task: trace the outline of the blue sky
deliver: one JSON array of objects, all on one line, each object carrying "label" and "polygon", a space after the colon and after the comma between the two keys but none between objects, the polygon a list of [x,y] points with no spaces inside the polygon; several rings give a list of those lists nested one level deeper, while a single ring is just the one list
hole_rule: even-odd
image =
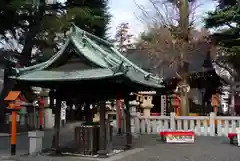
[{"label": "blue sky", "polygon": [[[141,13],[141,12],[133,0],[109,0],[109,4],[110,10],[113,16],[112,21],[110,25],[111,29],[109,31],[111,35],[114,35],[117,26],[122,22],[128,22],[130,26],[130,32],[135,35],[139,34],[140,32],[144,31],[144,27],[143,23],[139,21],[138,17]],[[196,11],[197,25],[201,26],[202,19],[207,11],[210,11],[214,9],[215,5],[214,3],[209,1],[210,0],[201,0],[199,1],[200,7],[198,7]],[[138,4],[145,6],[149,6],[149,0],[135,0]]]}]

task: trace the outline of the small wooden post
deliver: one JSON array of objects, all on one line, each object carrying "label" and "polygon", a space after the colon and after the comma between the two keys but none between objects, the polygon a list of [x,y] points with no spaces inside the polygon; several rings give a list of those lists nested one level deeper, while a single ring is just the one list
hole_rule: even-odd
[{"label": "small wooden post", "polygon": [[107,155],[107,151],[106,147],[107,149],[106,142],[106,122],[105,118],[106,110],[106,105],[105,101],[101,101],[100,104],[100,130],[99,134],[100,140],[99,145],[99,149],[98,153],[100,157],[106,157]]},{"label": "small wooden post", "polygon": [[121,134],[122,133],[121,124],[121,117],[122,119],[121,115],[122,117],[121,110],[121,101],[120,97],[117,97],[116,104],[116,109],[117,123],[118,134]]},{"label": "small wooden post", "polygon": [[213,112],[217,113],[218,112],[217,108],[219,104],[219,98],[217,94],[213,94],[215,95],[212,95],[212,100],[211,101],[213,108]]},{"label": "small wooden post", "polygon": [[56,100],[55,119],[55,124],[54,135],[55,143],[54,147],[55,145],[55,150],[56,154],[60,154],[61,152],[59,146],[60,132],[60,128],[61,112],[61,100],[58,96]]},{"label": "small wooden post", "polygon": [[126,142],[125,147],[126,149],[130,149],[132,146],[132,136],[131,129],[131,125],[130,120],[131,122],[130,117],[131,117],[130,114],[130,105],[129,103],[130,99],[129,97],[131,96],[127,95],[126,94],[124,101],[126,108],[124,111],[125,111],[125,117],[126,115],[125,120],[126,118],[125,122],[126,121],[125,127],[126,125],[125,129],[126,127]]},{"label": "small wooden post", "polygon": [[20,103],[16,101],[20,100],[19,99],[19,97],[21,92],[19,91],[10,91],[7,96],[4,100],[7,101],[9,101],[9,104],[8,108],[12,110],[12,120],[11,137],[11,154],[12,156],[16,155],[16,136],[17,126],[16,128],[17,124],[16,122],[17,114],[17,110],[20,110],[21,108]]},{"label": "small wooden post", "polygon": [[43,128],[43,115],[44,105],[44,101],[43,97],[40,97],[39,106],[39,126],[40,124],[39,128],[41,132]]}]

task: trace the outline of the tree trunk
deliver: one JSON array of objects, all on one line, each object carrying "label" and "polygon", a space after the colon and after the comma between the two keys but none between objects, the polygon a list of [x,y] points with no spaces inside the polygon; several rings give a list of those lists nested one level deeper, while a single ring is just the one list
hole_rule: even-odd
[{"label": "tree trunk", "polygon": [[188,93],[186,89],[187,84],[188,86],[188,81],[187,77],[183,77],[183,80],[179,83],[181,87],[182,85],[183,87],[184,88],[180,88],[180,94],[181,104],[180,108],[181,116],[187,116],[189,113],[189,102]]},{"label": "tree trunk", "polygon": [[[38,32],[39,32],[41,21],[45,11],[45,0],[42,0],[43,3],[41,3],[42,5],[40,6],[34,21],[32,25],[31,25],[26,37],[24,47],[22,51],[20,60],[19,61],[19,65],[22,66],[29,65],[31,58],[32,49],[34,45],[34,41],[33,41]],[[5,118],[5,104],[4,99],[11,90],[15,87],[16,83],[16,81],[8,79],[9,75],[9,73],[4,71],[4,82],[8,82],[3,84],[3,88],[0,95],[0,124],[4,124]],[[9,65],[8,70],[11,70],[11,67],[14,67]],[[7,69],[6,66],[5,69]]]},{"label": "tree trunk", "polygon": [[3,88],[0,95],[0,126],[2,126],[5,122],[5,114],[6,106],[7,106],[4,101],[4,99],[7,95],[9,91],[13,89],[16,83],[14,80],[8,79],[8,74],[7,70],[9,69],[5,69],[8,67],[5,67],[4,72],[4,77]]},{"label": "tree trunk", "polygon": [[186,54],[187,54],[185,50],[187,43],[188,45],[189,35],[189,7],[188,0],[180,0],[179,3],[180,22],[181,36],[182,41],[183,39],[182,51],[180,51],[181,53],[181,61],[180,70],[181,82],[178,84],[183,87],[181,88],[180,89],[181,107],[181,115],[186,116],[189,114],[189,103],[188,94],[186,88],[186,87],[188,84],[188,73],[189,75],[188,65],[186,62]]},{"label": "tree trunk", "polygon": [[35,19],[30,26],[29,32],[28,32],[26,36],[24,48],[23,48],[20,60],[20,65],[22,66],[29,65],[31,59],[32,49],[35,43],[35,41],[34,40],[37,34],[40,30],[41,22],[45,12],[45,0],[40,0],[40,4],[39,9],[36,14]]}]

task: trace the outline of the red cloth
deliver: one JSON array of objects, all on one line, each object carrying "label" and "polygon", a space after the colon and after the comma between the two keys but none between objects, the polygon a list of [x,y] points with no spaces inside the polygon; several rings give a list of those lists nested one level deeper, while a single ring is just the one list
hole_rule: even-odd
[{"label": "red cloth", "polygon": [[237,133],[228,133],[228,138],[230,139],[234,139],[232,138],[237,136]]},{"label": "red cloth", "polygon": [[160,116],[162,114],[158,113],[151,113],[151,116]]},{"label": "red cloth", "polygon": [[169,135],[178,136],[194,136],[194,132],[192,131],[162,131],[161,133],[160,131],[160,136],[165,136]]}]

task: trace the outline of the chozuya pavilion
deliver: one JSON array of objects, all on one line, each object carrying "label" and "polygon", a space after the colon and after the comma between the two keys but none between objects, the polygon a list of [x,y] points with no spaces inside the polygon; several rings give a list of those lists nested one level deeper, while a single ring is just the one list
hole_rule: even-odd
[{"label": "chozuya pavilion", "polygon": [[134,64],[117,51],[112,44],[102,39],[82,30],[74,25],[73,26],[66,42],[58,53],[57,53],[48,60],[42,63],[32,66],[12,69],[14,74],[10,78],[15,79],[22,88],[32,86],[46,88],[55,91],[53,96],[55,97],[56,101],[55,117],[56,139],[56,151],[58,148],[60,120],[60,115],[61,101],[64,101],[78,103],[92,103],[99,102],[100,110],[100,141],[99,154],[106,155],[107,152],[106,147],[105,102],[110,99],[120,98],[124,100],[126,108],[125,112],[126,116],[126,147],[131,147],[132,139],[131,137],[130,124],[129,101],[131,92],[146,91],[154,90],[158,92],[163,88],[161,78],[157,77],[150,73],[143,70]]}]

